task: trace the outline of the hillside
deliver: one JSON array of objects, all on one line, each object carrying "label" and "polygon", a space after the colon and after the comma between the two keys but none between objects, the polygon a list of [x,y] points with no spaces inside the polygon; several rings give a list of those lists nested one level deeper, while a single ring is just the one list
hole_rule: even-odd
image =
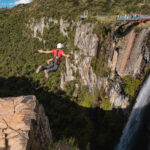
[{"label": "hillside", "polygon": [[[115,21],[99,21],[93,16],[100,15],[106,15],[110,18],[119,15],[139,13],[146,14],[150,14],[150,6],[147,0],[145,6],[142,0],[124,0],[120,1],[116,0],[73,0],[35,0],[27,5],[20,5],[11,9],[0,9],[0,76],[0,97],[4,97],[28,95],[35,95],[39,101],[43,104],[50,123],[54,141],[53,145],[50,145],[49,149],[55,149],[60,146],[65,150],[65,145],[69,149],[112,150],[118,142],[127,119],[141,85],[149,73],[149,60],[144,59],[147,53],[149,54],[150,43],[149,24],[142,26],[135,26],[135,32],[132,40],[129,39],[130,34],[122,35],[115,35],[118,25]],[[47,50],[55,49],[58,42],[64,43],[64,51],[72,56],[68,59],[63,58],[58,71],[50,74],[48,79],[46,80],[43,73],[35,74],[36,68],[41,64],[46,65],[46,61],[53,55],[40,54],[36,51],[40,49]],[[83,14],[84,10],[88,10],[88,18],[82,20],[79,16]],[[124,31],[129,26],[123,26],[120,31]],[[121,63],[123,67],[120,72]],[[134,32],[133,29],[130,33]]]}]

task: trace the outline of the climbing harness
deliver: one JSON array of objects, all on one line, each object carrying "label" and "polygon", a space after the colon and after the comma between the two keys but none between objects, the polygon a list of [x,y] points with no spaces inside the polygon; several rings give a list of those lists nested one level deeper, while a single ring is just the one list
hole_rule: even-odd
[{"label": "climbing harness", "polygon": [[53,58],[52,63],[53,61],[53,65],[59,65],[60,63],[60,58],[58,56],[59,50],[57,48],[56,56]]}]

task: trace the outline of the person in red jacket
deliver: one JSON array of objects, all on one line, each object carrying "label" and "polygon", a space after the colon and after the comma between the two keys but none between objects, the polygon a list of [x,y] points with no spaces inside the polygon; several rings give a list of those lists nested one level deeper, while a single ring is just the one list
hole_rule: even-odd
[{"label": "person in red jacket", "polygon": [[36,73],[38,73],[43,70],[44,70],[45,76],[47,79],[48,77],[48,73],[57,71],[58,68],[60,64],[60,60],[62,56],[67,57],[67,58],[71,56],[66,54],[65,54],[61,48],[64,46],[60,43],[57,44],[57,49],[49,51],[38,50],[39,53],[52,54],[54,54],[54,58],[52,59],[50,59],[46,62],[50,65],[46,66],[43,66],[41,65],[37,68]]}]

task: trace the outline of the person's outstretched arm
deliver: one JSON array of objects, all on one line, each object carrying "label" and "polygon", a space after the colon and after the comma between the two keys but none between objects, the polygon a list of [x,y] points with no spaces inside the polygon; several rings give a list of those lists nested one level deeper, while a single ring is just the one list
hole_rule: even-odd
[{"label": "person's outstretched arm", "polygon": [[71,57],[70,56],[69,54],[65,54],[63,51],[62,56],[69,58],[67,57]]},{"label": "person's outstretched arm", "polygon": [[43,53],[48,54],[52,53],[52,51],[48,51],[38,50],[39,53]]}]

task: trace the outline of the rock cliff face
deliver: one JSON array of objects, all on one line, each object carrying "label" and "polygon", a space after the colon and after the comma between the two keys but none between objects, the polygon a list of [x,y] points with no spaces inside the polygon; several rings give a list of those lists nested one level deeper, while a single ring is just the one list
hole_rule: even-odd
[{"label": "rock cliff face", "polygon": [[[66,68],[70,68],[71,71],[67,70],[65,74],[62,74],[61,88],[62,86],[62,88],[66,87],[63,85],[67,84],[66,82],[70,81],[75,77],[73,77],[69,80],[62,80],[67,78],[63,76],[73,76],[73,74],[68,74],[71,72],[78,72],[81,78],[81,81],[82,85],[88,86],[90,92],[93,92],[93,88],[96,87],[97,81],[96,75],[94,73],[92,69],[91,63],[92,57],[96,56],[98,44],[98,39],[97,35],[93,33],[94,25],[95,24],[89,23],[82,24],[81,22],[78,22],[76,25],[74,43],[74,45],[78,47],[80,49],[78,50],[73,52],[74,60],[74,64],[73,64],[70,62],[66,63]],[[75,66],[73,67],[69,67],[69,65],[71,66]]]},{"label": "rock cliff face", "polygon": [[[143,29],[137,34],[134,27],[128,34],[121,38],[115,38],[115,28],[112,28],[112,31],[108,34],[110,34],[109,49],[107,53],[109,53],[108,58],[108,68],[111,76],[105,77],[101,77],[95,74],[93,70],[91,62],[92,62],[93,57],[97,57],[100,50],[99,49],[101,46],[99,42],[100,40],[97,35],[93,31],[96,25],[95,23],[83,23],[82,21],[74,22],[69,23],[63,19],[57,20],[51,18],[48,22],[52,22],[60,26],[60,31],[64,36],[68,38],[68,46],[69,44],[69,34],[74,34],[73,39],[74,45],[78,50],[73,49],[75,48],[69,47],[69,48],[73,57],[72,59],[66,59],[66,71],[61,74],[61,82],[60,86],[63,90],[69,82],[77,79],[76,73],[80,79],[80,83],[76,84],[76,88],[80,86],[80,84],[88,87],[90,93],[94,96],[94,89],[96,88],[100,90],[104,88],[111,103],[118,107],[126,108],[129,104],[128,102],[129,98],[123,94],[121,86],[117,80],[116,76],[123,77],[127,75],[135,76],[139,74],[143,71],[146,62],[145,57],[149,55],[149,50],[146,51],[145,37],[149,34],[150,28]],[[32,23],[31,28],[34,32],[33,36],[37,38],[37,29],[42,35],[44,28],[49,28],[48,23],[44,23],[44,18],[39,23],[33,24]],[[109,85],[109,79],[114,80],[113,84]],[[115,87],[119,86],[119,90]]]},{"label": "rock cliff face", "polygon": [[116,69],[119,75],[121,76],[130,75],[134,76],[140,73],[143,68],[142,67],[142,63],[144,60],[144,56],[145,50],[144,52],[145,41],[146,43],[145,38],[148,34],[150,30],[150,28],[146,28],[148,29],[143,29],[141,32],[136,35],[135,31],[133,30],[121,40],[118,42],[117,46],[120,47],[121,47],[118,53],[118,57],[116,65]]},{"label": "rock cliff face", "polygon": [[49,124],[48,118],[45,115],[42,105],[39,105],[37,100],[36,100],[35,96],[20,96],[22,97],[1,98],[0,99],[0,149],[3,150],[26,150],[35,149],[35,150],[39,149],[43,149],[44,147],[48,147],[48,146],[52,141],[52,137],[50,129]]},{"label": "rock cliff face", "polygon": [[[74,80],[76,78],[73,76],[73,72],[78,72],[80,76],[81,80],[81,84],[87,86],[91,94],[94,95],[94,89],[97,88],[100,90],[103,88],[110,94],[108,94],[111,104],[117,106],[115,107],[120,107],[125,108],[129,105],[128,98],[127,96],[121,94],[121,88],[119,84],[119,89],[114,87],[117,87],[116,83],[115,81],[113,86],[112,84],[112,87],[109,87],[108,78],[110,77],[101,77],[95,74],[92,67],[91,62],[91,61],[93,57],[98,55],[98,47],[99,41],[98,36],[94,33],[93,32],[95,25],[95,24],[78,22],[76,26],[74,42],[74,45],[78,47],[79,49],[78,51],[74,51],[73,53],[74,59],[74,65],[71,61],[66,61],[66,71],[62,76],[61,84],[61,88],[64,89],[67,82]],[[110,55],[108,67],[109,65],[110,67],[112,72],[115,72],[116,68],[116,64],[117,66],[119,64],[117,60],[118,56],[118,53],[114,50],[114,56],[112,61],[111,57]],[[112,50],[116,48],[115,43],[114,46],[111,45]],[[111,44],[115,42],[113,40]],[[112,64],[114,64],[113,66],[112,68]],[[114,76],[112,79],[114,80]]]}]

